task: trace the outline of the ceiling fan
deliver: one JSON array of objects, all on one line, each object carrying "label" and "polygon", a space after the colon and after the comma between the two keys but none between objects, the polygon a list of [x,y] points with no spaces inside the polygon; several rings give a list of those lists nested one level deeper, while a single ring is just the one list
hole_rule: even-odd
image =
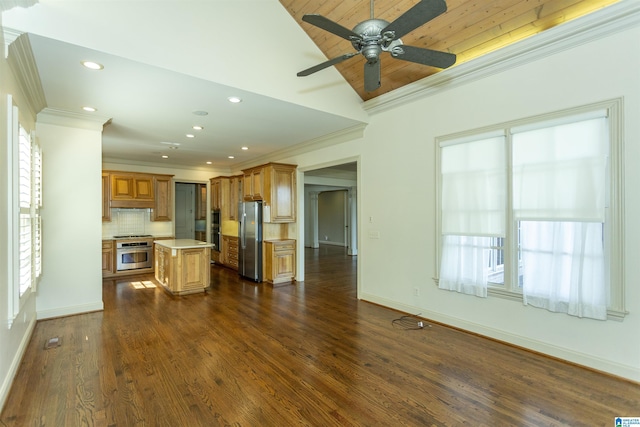
[{"label": "ceiling fan", "polygon": [[403,36],[443,13],[447,10],[445,0],[422,0],[415,5],[391,23],[381,19],[375,19],[373,11],[373,0],[371,0],[371,18],[358,24],[350,30],[327,18],[317,14],[307,14],[303,16],[302,20],[345,39],[351,42],[356,51],[342,55],[297,73],[299,77],[306,76],[346,60],[362,53],[367,61],[364,66],[364,87],[367,92],[373,91],[380,87],[380,54],[384,51],[389,52],[394,58],[440,68],[447,68],[455,63],[456,55],[449,53],[411,46],[405,46],[399,38]]}]

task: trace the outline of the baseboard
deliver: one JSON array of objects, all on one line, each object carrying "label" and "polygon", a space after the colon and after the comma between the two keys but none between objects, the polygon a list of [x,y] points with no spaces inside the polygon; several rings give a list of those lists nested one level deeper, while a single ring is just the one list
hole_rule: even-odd
[{"label": "baseboard", "polygon": [[30,322],[17,350],[12,361],[6,376],[4,379],[0,388],[0,413],[2,412],[15,377],[35,328],[36,320],[34,317]]},{"label": "baseboard", "polygon": [[102,301],[93,303],[59,308],[47,310],[41,310],[37,311],[37,319],[41,320],[80,314],[91,312],[100,311],[104,310],[104,306]]},{"label": "baseboard", "polygon": [[632,366],[623,365],[587,354],[560,347],[519,335],[513,334],[456,318],[396,302],[374,295],[363,293],[358,295],[359,299],[403,312],[411,314],[472,333],[546,355],[588,368],[636,382],[640,382],[640,369]]},{"label": "baseboard", "polygon": [[329,245],[336,246],[345,247],[347,246],[346,243],[342,242],[323,241],[320,241],[319,244],[322,245]]}]

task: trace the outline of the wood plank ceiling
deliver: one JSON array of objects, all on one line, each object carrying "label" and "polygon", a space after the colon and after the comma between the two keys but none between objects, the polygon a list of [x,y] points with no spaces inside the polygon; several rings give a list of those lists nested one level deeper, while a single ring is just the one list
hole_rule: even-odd
[{"label": "wood plank ceiling", "polygon": [[[456,66],[487,53],[615,3],[620,0],[447,0],[447,11],[401,38],[402,44],[449,52],[457,55]],[[319,14],[349,29],[370,18],[371,8],[370,0],[279,0],[329,60],[355,50],[349,41],[302,21],[303,14]],[[390,53],[384,52],[380,57],[382,67],[380,88],[372,92],[365,92],[363,75],[365,59],[360,54],[335,66],[364,101],[437,73],[440,69],[391,58]],[[376,0],[374,4],[374,18],[392,22],[420,0]],[[303,68],[311,67],[325,60],[321,59]]]}]

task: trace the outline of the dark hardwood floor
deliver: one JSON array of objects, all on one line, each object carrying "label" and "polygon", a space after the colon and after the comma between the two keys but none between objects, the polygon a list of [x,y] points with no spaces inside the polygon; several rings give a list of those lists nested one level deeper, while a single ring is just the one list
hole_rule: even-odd
[{"label": "dark hardwood floor", "polygon": [[[615,416],[640,416],[640,389],[638,385],[436,324],[417,330],[407,330],[391,323],[403,314],[356,299],[356,259],[346,256],[343,248],[323,247],[317,250],[306,249],[306,282],[276,288],[239,279],[234,271],[212,266],[212,287],[207,293],[174,298],[160,288],[134,289],[131,280],[153,280],[150,276],[104,281],[104,311],[38,322],[0,419],[1,426],[343,426],[613,426]],[[57,336],[61,338],[61,347],[44,350],[46,339]]]}]

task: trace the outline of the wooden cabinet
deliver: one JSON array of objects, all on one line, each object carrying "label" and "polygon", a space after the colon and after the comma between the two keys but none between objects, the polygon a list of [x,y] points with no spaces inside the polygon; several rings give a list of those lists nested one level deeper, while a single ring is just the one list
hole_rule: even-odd
[{"label": "wooden cabinet", "polygon": [[198,184],[196,187],[196,220],[206,220],[207,216],[207,186],[204,184]]},{"label": "wooden cabinet", "polygon": [[103,200],[103,219],[107,202],[110,208],[150,208],[154,210],[151,220],[156,221],[171,221],[172,206],[171,202],[172,188],[172,175],[159,175],[129,172],[104,170],[103,175],[103,189],[108,195],[108,200]]},{"label": "wooden cabinet", "polygon": [[242,186],[242,176],[223,177],[210,178],[211,186],[212,209],[221,211],[221,220],[237,220],[238,206],[239,197]]},{"label": "wooden cabinet", "polygon": [[112,172],[110,185],[111,187],[111,207],[130,208],[153,208],[155,195],[153,188],[153,179],[152,175],[120,172]]},{"label": "wooden cabinet", "polygon": [[260,167],[244,170],[243,189],[243,196],[244,200],[263,200],[263,221],[269,223],[291,223],[296,221],[296,165],[291,165],[274,163],[270,163]]},{"label": "wooden cabinet", "polygon": [[[173,240],[168,242],[166,247],[161,243],[155,245],[155,258],[154,263],[156,280],[160,283],[170,292],[174,294],[180,295],[198,292],[202,292],[209,287],[210,281],[210,270],[209,265],[210,247],[194,247],[191,244],[186,247],[181,247],[181,240]],[[196,244],[196,241],[190,240]]]},{"label": "wooden cabinet", "polygon": [[153,175],[154,197],[154,205],[150,220],[155,221],[172,221],[172,212],[173,208],[172,201],[172,175]]},{"label": "wooden cabinet", "polygon": [[222,176],[217,178],[210,178],[211,204],[211,210],[220,210],[222,206],[221,186],[222,180]]},{"label": "wooden cabinet", "polygon": [[102,273],[103,277],[109,276],[115,273],[115,240],[102,240]]},{"label": "wooden cabinet", "polygon": [[222,253],[222,264],[231,268],[237,271],[238,269],[238,237],[233,236],[229,236],[223,235],[222,238],[223,242]]},{"label": "wooden cabinet", "polygon": [[243,182],[243,196],[244,200],[263,200],[264,198],[263,190],[264,184],[264,167],[259,167],[244,171]]},{"label": "wooden cabinet", "polygon": [[201,241],[206,241],[206,232],[204,231],[195,231],[195,239]]},{"label": "wooden cabinet", "polygon": [[238,204],[242,197],[241,193],[242,191],[242,187],[243,175],[230,177],[229,188],[229,194],[227,199],[229,207],[229,214],[228,219],[238,221]]},{"label": "wooden cabinet", "polygon": [[103,172],[102,175],[102,221],[105,222],[111,221],[110,193],[110,174]]},{"label": "wooden cabinet", "polygon": [[292,282],[295,278],[296,270],[296,241],[292,239],[283,239],[279,240],[270,240],[264,242],[264,280],[275,285]]}]

